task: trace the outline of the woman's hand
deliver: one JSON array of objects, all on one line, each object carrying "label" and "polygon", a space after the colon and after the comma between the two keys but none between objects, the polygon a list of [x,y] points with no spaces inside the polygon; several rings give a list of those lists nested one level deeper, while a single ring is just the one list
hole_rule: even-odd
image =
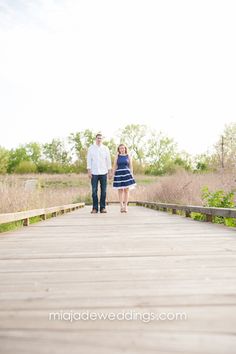
[{"label": "woman's hand", "polygon": [[108,178],[111,179],[112,179],[113,175],[113,171],[111,170],[109,170],[108,173]]}]

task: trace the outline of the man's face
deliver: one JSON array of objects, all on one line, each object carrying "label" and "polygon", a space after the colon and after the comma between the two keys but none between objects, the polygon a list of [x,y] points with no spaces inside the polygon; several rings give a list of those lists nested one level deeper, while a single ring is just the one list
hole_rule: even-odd
[{"label": "man's face", "polygon": [[102,143],[102,136],[98,135],[96,138],[96,144],[99,145]]}]

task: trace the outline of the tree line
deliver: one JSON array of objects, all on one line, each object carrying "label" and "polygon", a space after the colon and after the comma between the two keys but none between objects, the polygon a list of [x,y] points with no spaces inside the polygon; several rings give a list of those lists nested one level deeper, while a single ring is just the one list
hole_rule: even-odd
[{"label": "tree line", "polygon": [[[139,173],[155,175],[161,175],[174,173],[179,169],[183,169],[195,172],[214,171],[220,168],[235,169],[236,157],[236,122],[226,125],[222,135],[213,147],[213,152],[199,155],[193,156],[184,151],[179,151],[176,142],[171,138],[158,131],[152,130],[145,125],[133,124],[128,125],[121,129],[116,137],[105,139],[103,143],[109,147],[112,156],[114,157],[116,153],[117,145],[121,142],[126,144],[133,157],[134,172]],[[86,157],[88,148],[94,141],[96,132],[86,128],[85,130],[72,133],[67,137],[65,141],[58,139],[54,139],[50,142],[43,144],[36,142],[31,142],[10,150],[0,147],[0,174],[13,173],[81,173],[86,172]]]}]

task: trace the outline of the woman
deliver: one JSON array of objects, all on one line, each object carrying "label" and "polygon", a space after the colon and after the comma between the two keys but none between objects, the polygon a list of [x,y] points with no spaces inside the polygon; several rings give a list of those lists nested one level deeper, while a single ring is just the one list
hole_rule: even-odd
[{"label": "woman", "polygon": [[113,173],[114,177],[113,184],[113,188],[118,190],[119,201],[120,201],[121,212],[126,212],[129,210],[127,209],[129,194],[129,189],[133,189],[136,183],[133,177],[133,173],[132,160],[130,156],[127,152],[127,148],[124,144],[120,144],[117,150],[117,154],[114,161]]}]

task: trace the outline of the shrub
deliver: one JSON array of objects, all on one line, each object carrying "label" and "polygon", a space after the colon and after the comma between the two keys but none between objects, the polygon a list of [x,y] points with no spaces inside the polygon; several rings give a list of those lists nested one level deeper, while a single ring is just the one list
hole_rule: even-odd
[{"label": "shrub", "polygon": [[51,162],[43,160],[41,160],[37,165],[37,171],[40,173],[50,173],[54,174],[56,173],[60,174],[65,173],[69,173],[73,172],[74,169],[73,166],[67,164],[63,164],[58,162]]},{"label": "shrub", "polygon": [[31,161],[21,161],[17,167],[16,165],[15,172],[16,173],[22,174],[33,173],[37,172],[37,166]]},{"label": "shrub", "polygon": [[[234,191],[226,192],[223,190],[218,190],[214,192],[210,192],[208,188],[209,187],[204,186],[202,190],[202,197],[204,204],[204,206],[214,207],[225,208],[233,208],[234,206]],[[236,220],[232,218],[226,218],[217,216],[213,218],[214,223],[215,222],[224,224],[228,226],[236,226]]]},{"label": "shrub", "polygon": [[144,165],[140,164],[137,160],[133,159],[132,160],[134,174],[144,174],[145,169]]}]

